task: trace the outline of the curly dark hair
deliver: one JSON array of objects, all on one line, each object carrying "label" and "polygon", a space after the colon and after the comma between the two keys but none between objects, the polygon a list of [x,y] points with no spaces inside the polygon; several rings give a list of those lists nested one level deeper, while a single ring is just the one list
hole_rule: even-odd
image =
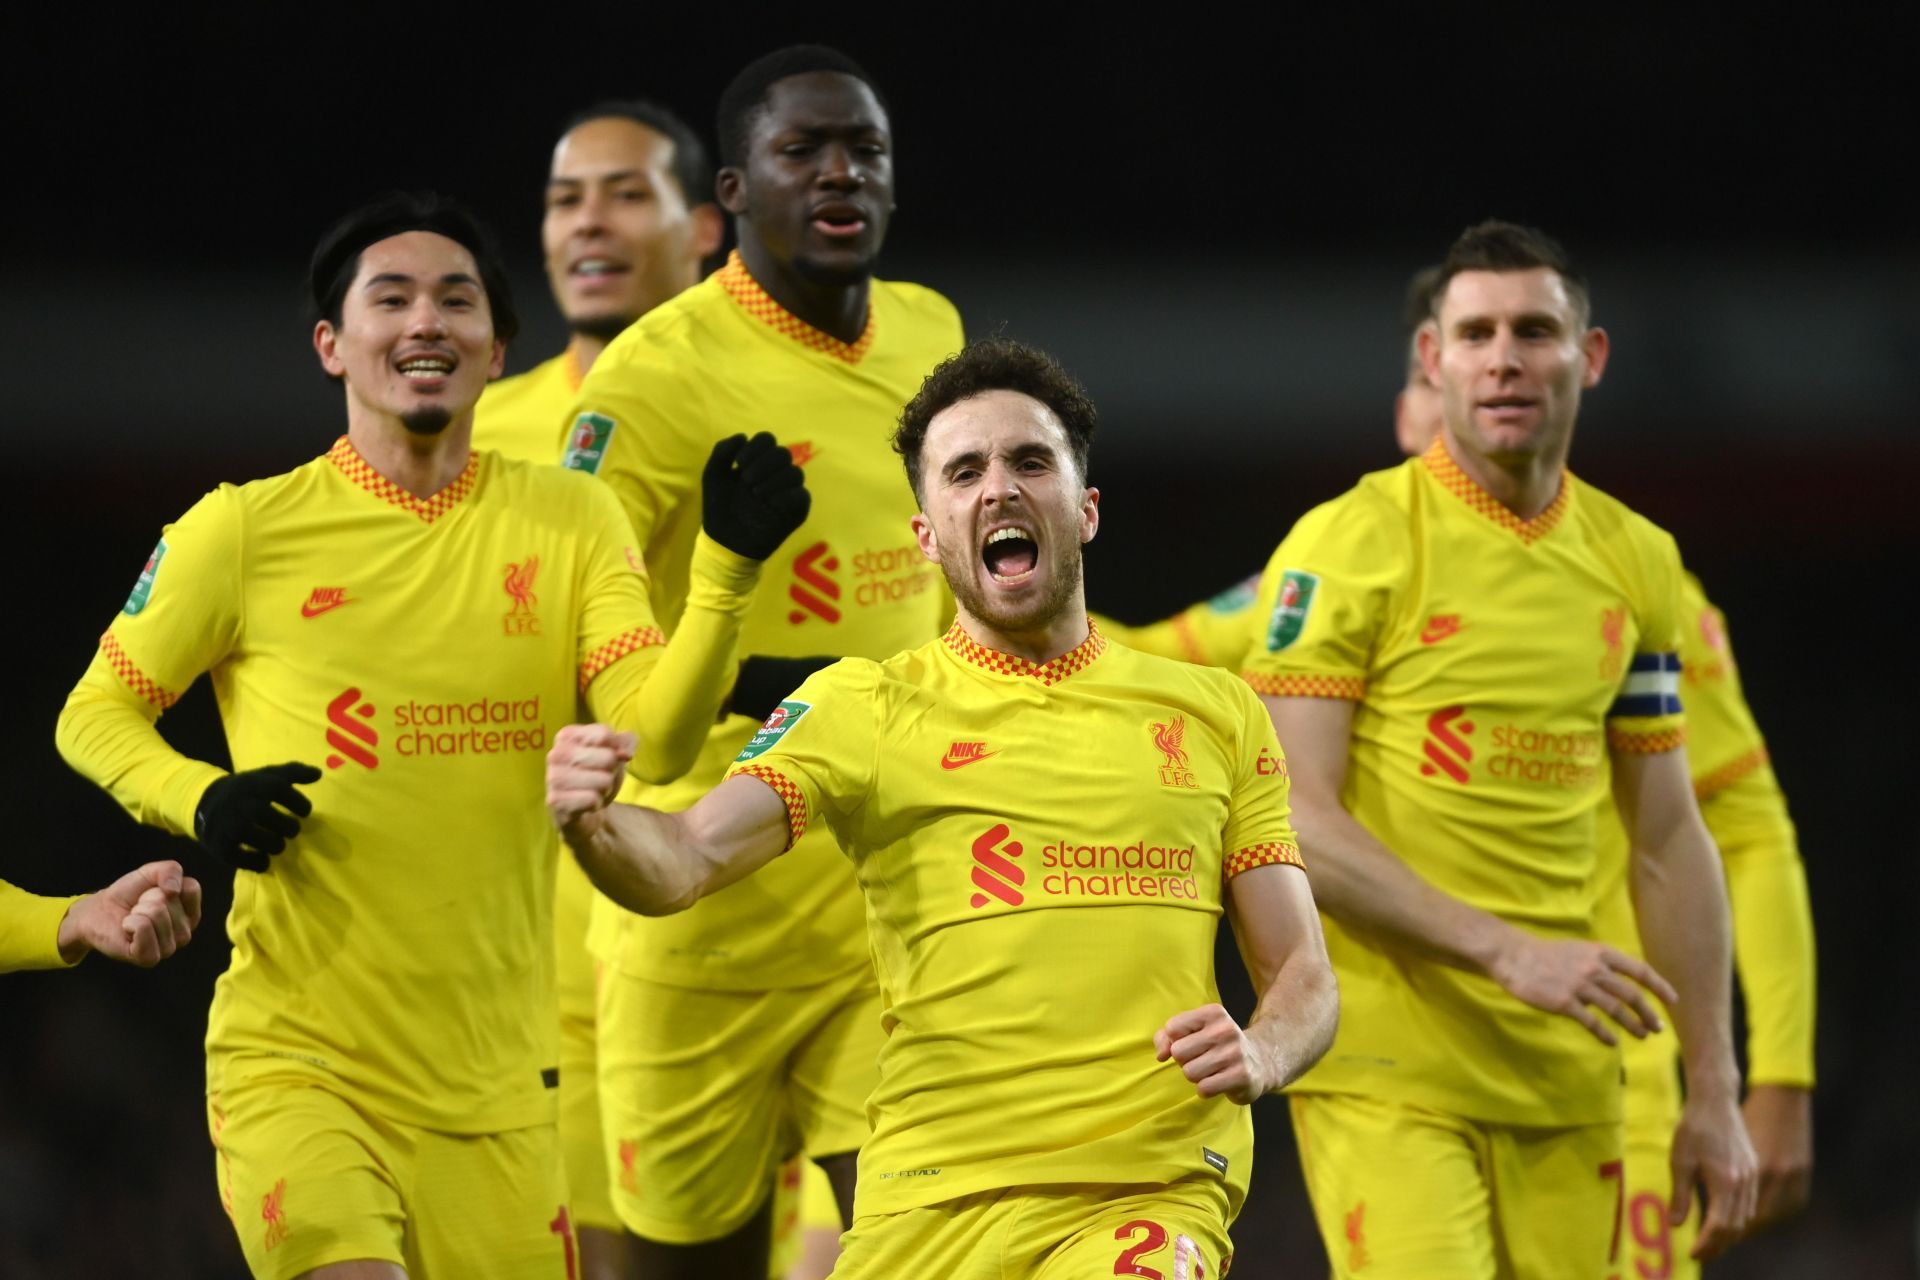
[{"label": "curly dark hair", "polygon": [[1590,313],[1590,300],[1586,277],[1576,268],[1564,246],[1538,228],[1489,219],[1467,229],[1454,242],[1441,265],[1439,276],[1433,283],[1432,309],[1436,318],[1453,276],[1468,271],[1513,272],[1544,268],[1555,271],[1563,281],[1579,322],[1584,326]]},{"label": "curly dark hair", "polygon": [[1097,410],[1083,386],[1050,355],[1040,349],[1002,336],[978,338],[937,366],[902,412],[893,440],[894,450],[902,456],[915,496],[923,499],[921,451],[931,419],[956,403],[990,391],[1005,390],[1021,393],[1047,406],[1061,422],[1082,481],[1087,477],[1092,440],[1097,424]]}]

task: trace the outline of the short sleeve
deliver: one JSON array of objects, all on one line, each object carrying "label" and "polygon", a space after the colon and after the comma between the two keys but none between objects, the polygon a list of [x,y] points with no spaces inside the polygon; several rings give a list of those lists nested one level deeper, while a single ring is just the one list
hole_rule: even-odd
[{"label": "short sleeve", "polygon": [[1263,574],[1250,623],[1242,675],[1257,693],[1272,696],[1302,696],[1360,700],[1365,694],[1376,643],[1388,619],[1408,558],[1404,520],[1382,519],[1378,503],[1357,492],[1323,506],[1303,517],[1275,552]]},{"label": "short sleeve", "polygon": [[1676,545],[1670,536],[1648,525],[1645,545],[1638,561],[1640,581],[1631,584],[1630,597],[1637,637],[1620,689],[1607,714],[1608,743],[1614,750],[1630,754],[1659,754],[1685,745],[1686,723],[1679,694],[1682,672],[1681,650],[1683,573]]},{"label": "short sleeve", "polygon": [[1268,712],[1244,684],[1235,691],[1241,719],[1236,743],[1235,778],[1223,844],[1223,881],[1262,865],[1284,863],[1305,869],[1290,821],[1290,774]]},{"label": "short sleeve", "polygon": [[241,579],[245,546],[238,492],[225,485],[205,496],[178,520],[165,528],[124,603],[100,641],[101,654],[127,688],[160,711],[172,706],[198,676],[214,667],[239,646],[242,614]]},{"label": "short sleeve", "polygon": [[[878,664],[862,659],[844,659],[812,675],[772,713],[735,759],[728,776],[752,775],[776,790],[788,808],[790,848],[815,818],[823,818],[840,836],[873,787],[883,714]],[[843,849],[858,843],[842,836]]]}]

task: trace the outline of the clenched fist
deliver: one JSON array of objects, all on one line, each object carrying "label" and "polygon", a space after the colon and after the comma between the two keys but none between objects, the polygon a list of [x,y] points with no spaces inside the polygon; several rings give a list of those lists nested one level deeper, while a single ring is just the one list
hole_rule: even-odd
[{"label": "clenched fist", "polygon": [[709,537],[737,554],[756,560],[765,560],[805,521],[811,505],[801,468],[793,462],[790,452],[764,431],[753,436],[735,435],[717,442],[702,474],[703,528]]},{"label": "clenched fist", "polygon": [[555,826],[564,831],[603,809],[613,801],[636,746],[635,734],[617,732],[603,724],[569,725],[559,730],[547,759],[547,805]]}]

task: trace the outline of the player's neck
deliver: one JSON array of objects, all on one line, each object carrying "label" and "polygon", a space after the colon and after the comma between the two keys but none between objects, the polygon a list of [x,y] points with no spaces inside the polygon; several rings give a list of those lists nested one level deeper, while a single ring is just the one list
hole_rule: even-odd
[{"label": "player's neck", "polygon": [[1083,597],[1077,597],[1071,605],[1039,628],[1018,631],[1004,630],[987,623],[962,606],[957,607],[957,617],[963,629],[977,643],[989,649],[1024,659],[1037,665],[1043,665],[1073,650],[1088,639],[1090,627]]},{"label": "player's neck", "polygon": [[454,481],[466,467],[471,453],[470,442],[473,415],[471,408],[444,429],[430,436],[409,431],[398,419],[372,414],[350,414],[347,436],[356,451],[378,474],[420,500],[428,499]]},{"label": "player's neck", "polygon": [[1442,438],[1449,458],[1475,483],[1521,520],[1531,520],[1547,509],[1558,496],[1565,464],[1566,447],[1534,454],[1485,455],[1463,446],[1450,431],[1443,431]]},{"label": "player's neck", "polygon": [[780,306],[810,326],[850,345],[859,341],[867,324],[870,278],[848,285],[807,281],[789,266],[776,262],[743,221],[738,247],[743,262],[755,282]]}]

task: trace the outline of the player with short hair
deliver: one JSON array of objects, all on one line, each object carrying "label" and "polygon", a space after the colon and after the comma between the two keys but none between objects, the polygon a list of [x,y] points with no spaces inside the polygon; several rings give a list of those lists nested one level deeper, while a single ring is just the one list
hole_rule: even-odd
[{"label": "player with short hair", "polygon": [[[698,461],[715,438],[774,422],[808,473],[814,513],[747,616],[731,716],[714,726],[698,766],[674,786],[634,790],[630,797],[665,810],[685,808],[717,783],[764,716],[829,655],[885,656],[938,635],[948,606],[936,572],[922,562],[906,533],[914,509],[879,441],[929,369],[964,341],[953,305],[933,291],[872,276],[893,209],[892,124],[870,74],[843,54],[814,45],[773,52],[742,69],[722,95],[718,112],[720,202],[735,219],[739,248],[717,274],[652,311],[613,341],[588,374],[573,411],[573,466],[594,472],[620,496],[651,573],[656,611],[671,628],[685,590],[689,537],[699,518]],[[599,996],[601,1094],[615,1204],[651,1277],[722,1274],[757,1278],[766,1261],[769,1183],[782,1160],[799,1148],[828,1170],[844,1207],[851,1203],[855,1153],[868,1132],[865,1104],[883,1037],[857,887],[829,832],[817,830],[774,869],[671,920],[648,920],[596,900],[590,942],[603,965]]]},{"label": "player with short hair", "polygon": [[[699,281],[703,260],[717,249],[724,231],[719,209],[711,202],[712,176],[706,149],[693,129],[666,108],[639,99],[602,102],[570,117],[554,147],[545,190],[542,247],[549,287],[573,335],[565,350],[524,373],[489,384],[474,412],[473,446],[529,463],[557,465],[567,451],[568,411],[585,375],[606,345],[637,318]],[[560,1014],[559,1129],[584,1280],[613,1280],[629,1270],[624,1229],[614,1209],[601,1129],[595,1052],[593,959],[585,946],[592,888],[569,854],[556,857],[555,917],[556,985]]]},{"label": "player with short hair", "polygon": [[187,944],[198,925],[201,912],[201,887],[197,879],[186,877],[177,861],[165,860],[144,864],[96,893],[61,897],[36,895],[0,880],[0,972],[73,967],[93,951],[149,969]]},{"label": "player with short hair", "polygon": [[[1003,339],[985,339],[939,366],[905,410],[896,438],[921,508],[912,521],[919,552],[941,568],[958,604],[958,620],[944,637],[879,662],[849,658],[809,678],[746,745],[728,779],[682,814],[609,803],[629,742],[602,725],[565,729],[549,756],[549,806],[602,890],[642,911],[677,911],[777,860],[807,829],[826,824],[853,862],[864,896],[889,1029],[870,1106],[875,1130],[861,1151],[857,1212],[836,1277],[1225,1274],[1229,1225],[1244,1198],[1252,1160],[1249,1103],[1304,1071],[1328,1043],[1338,1003],[1288,819],[1286,766],[1259,701],[1227,673],[1165,661],[1108,643],[1085,615],[1080,556],[1099,526],[1099,492],[1085,481],[1095,410],[1083,391],[1045,354]],[[1244,1030],[1220,1007],[1212,975],[1213,938],[1224,907],[1261,999]]]},{"label": "player with short hair", "polygon": [[[1665,533],[1563,469],[1581,392],[1601,378],[1607,335],[1589,324],[1586,286],[1557,244],[1530,228],[1486,222],[1459,237],[1436,284],[1434,324],[1417,335],[1426,374],[1443,395],[1444,432],[1427,452],[1306,515],[1279,546],[1263,579],[1260,633],[1246,667],[1291,755],[1301,829],[1349,1014],[1326,1060],[1292,1090],[1296,1133],[1320,1228],[1338,1276],[1608,1275],[1622,1206],[1620,1064],[1610,1023],[1640,1037],[1662,1026],[1649,994],[1667,1002],[1679,1032],[1690,1092],[1672,1146],[1676,1212],[1704,1181],[1709,1200],[1701,1243],[1711,1252],[1736,1239],[1754,1211],[1754,1157],[1741,1125],[1730,1029],[1727,908],[1717,860],[1692,798],[1679,697],[1680,560]],[[1632,879],[1651,966],[1596,940],[1597,837],[1612,783],[1632,833]]]},{"label": "player with short hair", "polygon": [[[437,196],[392,196],[353,211],[322,239],[309,270],[319,361],[345,392],[348,432],[323,456],[278,477],[214,490],[169,528],[59,718],[61,752],[142,820],[187,835],[239,869],[228,927],[235,949],[208,1016],[208,1105],[222,1195],[252,1272],[261,1277],[559,1276],[571,1270],[573,1244],[554,1129],[553,852],[540,806],[540,759],[580,699],[641,734],[635,769],[664,779],[690,762],[731,678],[739,618],[764,559],[806,514],[803,478],[771,437],[723,442],[712,455],[691,601],[665,645],[623,517],[605,490],[559,468],[522,465],[469,447],[471,412],[517,326],[496,250],[473,216]],[[211,674],[236,772],[177,754],[153,722],[203,672]]]}]

